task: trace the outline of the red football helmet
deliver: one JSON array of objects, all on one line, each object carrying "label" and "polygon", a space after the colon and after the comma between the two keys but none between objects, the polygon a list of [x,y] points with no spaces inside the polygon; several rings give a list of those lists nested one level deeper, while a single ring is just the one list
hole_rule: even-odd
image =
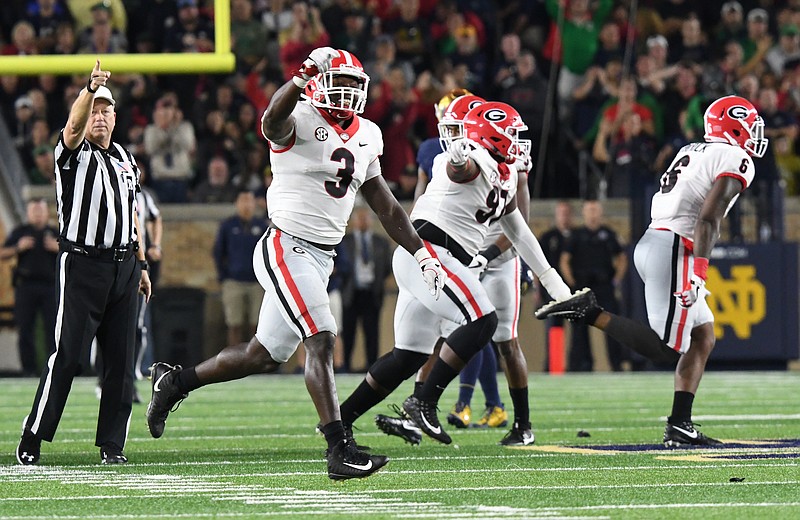
[{"label": "red football helmet", "polygon": [[750,155],[756,157],[762,157],[766,151],[769,142],[764,136],[764,122],[751,102],[739,96],[727,96],[714,101],[707,109],[704,115],[705,133],[704,137],[707,142],[725,142],[742,148]]},{"label": "red football helmet", "polygon": [[[330,68],[327,72],[319,74],[308,84],[305,90],[305,94],[310,100],[311,104],[317,107],[329,109],[334,117],[344,119],[351,117],[353,113],[358,114],[363,112],[366,104],[369,79],[357,57],[348,51],[338,50],[338,55],[332,59]],[[357,86],[343,86],[336,79],[340,77],[351,78],[357,80]],[[313,82],[313,87],[309,87]]]},{"label": "red football helmet", "polygon": [[517,159],[524,160],[524,150],[519,138],[519,134],[528,129],[518,112],[508,104],[500,102],[486,102],[475,107],[466,114],[463,120],[465,136],[477,144],[484,147],[495,156],[510,163]]},{"label": "red football helmet", "polygon": [[451,142],[464,136],[463,118],[471,109],[487,101],[483,98],[473,95],[464,95],[454,99],[447,107],[437,125],[440,138],[440,142],[443,150],[447,150]]}]

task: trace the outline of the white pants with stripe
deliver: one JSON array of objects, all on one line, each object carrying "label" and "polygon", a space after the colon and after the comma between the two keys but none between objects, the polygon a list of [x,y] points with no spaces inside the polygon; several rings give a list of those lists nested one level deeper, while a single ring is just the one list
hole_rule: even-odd
[{"label": "white pants with stripe", "polygon": [[331,312],[327,290],[328,280],[333,269],[334,252],[320,249],[303,240],[286,234],[279,230],[270,228],[260,239],[254,251],[253,264],[256,275],[265,292],[259,314],[256,338],[267,350],[275,361],[285,363],[296,350],[299,342],[320,332],[327,331],[337,334],[336,322]]},{"label": "white pants with stripe", "polygon": [[456,259],[447,249],[425,242],[426,246],[432,254],[438,258],[448,276],[447,281],[438,301],[431,295],[421,274],[419,265],[412,255],[399,246],[395,251],[393,257],[393,270],[399,290],[394,319],[395,347],[402,350],[408,350],[425,354],[431,354],[438,337],[447,337],[446,331],[475,320],[494,311],[494,307],[480,282],[473,272]]},{"label": "white pants with stripe", "polygon": [[694,257],[679,235],[667,230],[648,229],[637,244],[634,251],[634,264],[645,285],[645,299],[649,325],[670,347],[679,352],[684,353],[689,349],[692,328],[708,323],[713,323],[714,317],[704,297],[688,308],[681,307],[673,293],[680,290],[692,276]]},{"label": "white pants with stripe", "polygon": [[[490,301],[495,307],[498,320],[497,328],[492,336],[492,340],[497,343],[511,340],[517,338],[520,300],[520,261],[518,255],[499,263],[491,262],[480,278],[481,284],[485,290]],[[443,338],[450,334],[459,325],[453,324],[444,328]]]}]

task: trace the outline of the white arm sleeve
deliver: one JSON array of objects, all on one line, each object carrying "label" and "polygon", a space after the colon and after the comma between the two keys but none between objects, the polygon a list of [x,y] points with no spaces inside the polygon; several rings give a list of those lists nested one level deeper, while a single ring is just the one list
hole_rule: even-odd
[{"label": "white arm sleeve", "polygon": [[551,268],[537,239],[532,232],[522,216],[518,209],[504,216],[499,220],[503,231],[513,244],[519,254],[523,259],[531,268],[538,278],[546,271]]}]

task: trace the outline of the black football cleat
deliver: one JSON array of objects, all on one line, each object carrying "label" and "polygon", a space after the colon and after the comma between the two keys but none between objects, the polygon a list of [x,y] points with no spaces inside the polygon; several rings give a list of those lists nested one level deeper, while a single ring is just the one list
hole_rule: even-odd
[{"label": "black football cleat", "polygon": [[567,319],[571,321],[580,321],[591,311],[603,310],[598,304],[595,295],[591,289],[585,288],[576,292],[571,296],[564,300],[550,302],[536,311],[535,314],[538,319],[545,319],[549,317],[559,317]]},{"label": "black football cleat", "polygon": [[26,429],[27,417],[23,420],[21,438],[15,452],[17,462],[22,465],[33,465],[38,464],[40,458],[41,442],[41,438]]},{"label": "black football cleat", "polygon": [[101,463],[104,464],[124,464],[128,462],[127,458],[123,453],[122,449],[115,444],[111,443],[102,445],[100,449]]},{"label": "black football cleat", "polygon": [[721,441],[706,436],[695,428],[695,424],[691,420],[675,424],[667,422],[663,438],[664,446],[669,448],[682,447],[703,446],[712,447],[724,445]]},{"label": "black football cleat", "polygon": [[451,444],[452,440],[450,436],[443,430],[438,418],[436,404],[420,400],[414,396],[410,396],[403,402],[403,409],[409,418],[427,435],[444,444]]},{"label": "black football cleat", "polygon": [[180,391],[175,383],[175,376],[183,368],[179,365],[174,366],[161,362],[156,362],[150,368],[152,384],[152,396],[147,408],[146,415],[148,428],[152,437],[158,438],[163,435],[166,420],[170,412],[177,410],[177,405],[189,395]]},{"label": "black football cleat", "polygon": [[357,449],[354,442],[350,439],[345,438],[326,453],[327,461],[328,475],[330,479],[337,480],[343,480],[355,478],[365,478],[376,472],[388,463],[388,457],[380,455],[371,455]]},{"label": "black football cleat", "polygon": [[422,438],[422,431],[415,423],[408,418],[404,411],[396,405],[393,405],[394,409],[398,416],[392,417],[380,414],[375,417],[375,423],[379,429],[388,435],[400,437],[405,441],[413,445],[420,445]]},{"label": "black football cleat", "polygon": [[524,446],[533,445],[535,441],[535,437],[531,429],[530,423],[523,425],[515,422],[512,429],[510,430],[498,444],[504,446]]}]

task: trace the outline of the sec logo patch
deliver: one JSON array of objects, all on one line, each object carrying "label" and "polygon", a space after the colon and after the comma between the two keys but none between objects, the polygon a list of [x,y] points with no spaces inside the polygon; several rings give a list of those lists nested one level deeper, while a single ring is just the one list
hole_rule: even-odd
[{"label": "sec logo patch", "polygon": [[327,140],[328,136],[329,135],[327,130],[326,129],[322,127],[318,127],[315,131],[315,136],[318,141],[323,141]]}]

